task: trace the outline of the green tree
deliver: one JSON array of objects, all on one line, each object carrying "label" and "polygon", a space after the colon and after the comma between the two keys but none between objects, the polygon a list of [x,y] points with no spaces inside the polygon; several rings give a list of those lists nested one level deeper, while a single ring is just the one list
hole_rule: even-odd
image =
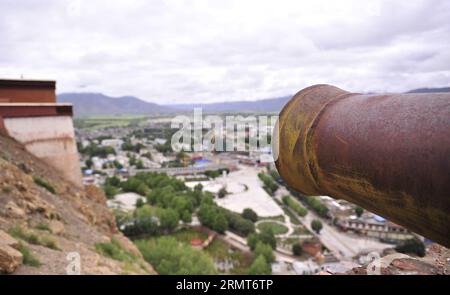
[{"label": "green tree", "polygon": [[251,233],[255,232],[255,226],[253,222],[244,218],[240,215],[236,213],[223,209],[222,209],[228,221],[229,227],[232,231],[238,234],[238,235],[246,237],[247,236]]},{"label": "green tree", "polygon": [[307,210],[295,201],[288,195],[287,195],[283,197],[282,200],[285,205],[289,207],[296,212],[299,216],[304,217],[308,212]]},{"label": "green tree", "polygon": [[160,226],[162,230],[169,232],[173,231],[178,225],[179,223],[179,217],[177,212],[173,209],[169,208],[170,209],[165,209],[159,210],[159,212]]},{"label": "green tree", "polygon": [[226,217],[224,212],[218,206],[213,203],[212,204],[204,200],[201,205],[197,214],[201,224],[211,229],[220,233],[225,232],[228,228],[228,221]]},{"label": "green tree", "polygon": [[247,208],[243,210],[242,217],[253,222],[256,222],[258,220],[258,216],[256,212],[250,208]]},{"label": "green tree", "polygon": [[426,253],[425,248],[425,244],[424,246],[423,242],[416,238],[412,238],[414,239],[410,239],[406,240],[396,247],[395,250],[398,252],[406,254],[414,254],[420,257],[424,257]]},{"label": "green tree", "polygon": [[224,233],[228,228],[228,223],[226,217],[225,218],[224,214],[217,214],[214,219],[213,226],[212,228],[216,231],[220,233]]},{"label": "green tree", "polygon": [[200,223],[208,227],[212,226],[212,225],[214,218],[214,208],[213,206],[209,204],[203,203],[200,207],[197,213]]},{"label": "green tree", "polygon": [[87,168],[91,168],[93,166],[93,162],[89,157],[85,162]]},{"label": "green tree", "polygon": [[203,185],[200,183],[198,183],[194,188],[195,191],[200,191],[200,193],[203,189]]},{"label": "green tree", "polygon": [[254,234],[250,234],[247,238],[247,245],[251,248],[249,249],[254,250],[259,240],[259,235],[256,233],[252,233]]},{"label": "green tree", "polygon": [[260,255],[254,260],[249,269],[248,272],[249,275],[269,275],[272,273],[270,264],[267,262],[263,255]]},{"label": "green tree", "polygon": [[275,256],[273,252],[273,250],[271,246],[260,241],[258,241],[255,248],[253,252],[254,257],[259,257],[261,254],[269,264],[275,261]]},{"label": "green tree", "polygon": [[292,251],[295,256],[301,256],[303,251],[301,244],[298,242],[297,242],[292,245]]},{"label": "green tree", "polygon": [[123,190],[127,192],[134,192],[145,196],[146,194],[145,190],[146,191],[148,191],[148,188],[143,181],[135,177],[129,177],[126,182],[121,182],[121,184],[120,184]]},{"label": "green tree", "polygon": [[320,216],[324,218],[327,218],[328,216],[329,209],[318,199],[314,197],[307,197],[301,196],[301,200],[309,206]]},{"label": "green tree", "polygon": [[130,155],[129,158],[129,165],[131,166],[135,166],[137,164],[137,160],[135,155]]},{"label": "green tree", "polygon": [[271,169],[270,174],[275,181],[279,181],[281,178],[281,177],[277,170],[272,170]]},{"label": "green tree", "polygon": [[139,169],[143,169],[145,168],[142,160],[138,160],[136,163],[136,168]]},{"label": "green tree", "polygon": [[269,228],[265,228],[260,231],[260,233],[254,233],[249,235],[247,239],[247,245],[251,248],[252,252],[256,247],[259,241],[260,242],[270,245],[274,250],[276,247],[276,239],[274,235],[272,230]]},{"label": "green tree", "polygon": [[115,168],[120,170],[121,168],[122,170],[123,166],[119,161],[115,160],[113,163],[113,164]]},{"label": "green tree", "polygon": [[105,183],[109,185],[119,187],[121,183],[120,179],[118,177],[114,176],[112,177],[110,177],[106,178]]},{"label": "green tree", "polygon": [[104,185],[103,189],[107,198],[110,199],[114,198],[113,197],[119,193],[119,189],[111,185],[105,184],[107,185]]},{"label": "green tree", "polygon": [[181,216],[184,211],[192,212],[193,211],[193,207],[192,202],[188,197],[182,196],[175,196],[170,203],[169,207],[175,209]]},{"label": "green tree", "polygon": [[137,192],[138,194],[143,196],[147,195],[147,194],[149,191],[148,187],[144,184],[146,183],[141,183],[137,186],[136,190],[136,194]]},{"label": "green tree", "polygon": [[221,171],[219,170],[220,171],[215,170],[217,171],[205,171],[204,174],[208,177],[214,179],[220,176],[221,175]]},{"label": "green tree", "polygon": [[156,214],[155,209],[148,205],[144,205],[139,207],[134,211],[133,216],[128,216],[130,215],[119,211],[115,211],[116,219],[117,223],[123,233],[128,236],[134,236],[144,234],[151,235],[155,235],[160,233],[159,220]]},{"label": "green tree", "polygon": [[264,229],[260,231],[259,235],[262,242],[268,244],[273,248],[271,249],[276,249],[276,240],[275,236],[273,232],[270,228],[264,228]]},{"label": "green tree", "polygon": [[364,212],[364,209],[358,206],[357,205],[354,209],[355,213],[357,216],[357,217],[361,217]]},{"label": "green tree", "polygon": [[146,261],[150,263],[160,275],[207,275],[216,274],[214,263],[210,257],[204,252],[194,249],[186,244],[178,242],[174,237],[160,237],[153,242],[149,242],[144,240],[137,241],[136,244],[143,255]]},{"label": "green tree", "polygon": [[127,139],[122,145],[122,150],[125,151],[130,151],[134,152],[139,153],[140,151],[144,146],[140,143],[134,145]]},{"label": "green tree", "polygon": [[172,152],[171,143],[171,141],[169,140],[164,144],[157,144],[155,147],[155,149],[159,152],[164,153],[162,154],[166,155]]},{"label": "green tree", "polygon": [[220,198],[224,198],[227,194],[227,192],[225,188],[221,188],[218,193],[218,197]]},{"label": "green tree", "polygon": [[181,220],[185,223],[191,223],[192,221],[192,213],[187,210],[185,210],[181,215]]},{"label": "green tree", "polygon": [[279,187],[278,184],[275,183],[271,177],[264,173],[259,173],[258,176],[263,183],[264,183],[264,187],[263,188],[269,193],[272,197]]},{"label": "green tree", "polygon": [[317,219],[315,219],[311,221],[311,228],[318,234],[320,234],[321,229],[322,231],[323,226],[321,221]]},{"label": "green tree", "polygon": [[140,208],[145,205],[145,203],[142,198],[138,198],[135,205],[137,207],[135,208]]}]

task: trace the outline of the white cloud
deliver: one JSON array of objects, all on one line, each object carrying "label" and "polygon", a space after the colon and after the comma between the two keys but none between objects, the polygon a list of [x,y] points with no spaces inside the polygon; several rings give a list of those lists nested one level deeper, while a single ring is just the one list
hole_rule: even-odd
[{"label": "white cloud", "polygon": [[50,78],[58,80],[58,92],[81,91],[102,92],[111,95],[134,95],[146,100],[162,103],[204,102],[259,99],[293,94],[302,88],[317,83],[328,83],[353,91],[403,91],[420,87],[448,86],[450,79],[450,2],[445,0],[417,0],[409,1],[375,0],[370,2],[357,0],[339,1],[282,1],[216,0],[164,1],[28,0],[2,0],[0,4],[0,74],[5,77]]}]

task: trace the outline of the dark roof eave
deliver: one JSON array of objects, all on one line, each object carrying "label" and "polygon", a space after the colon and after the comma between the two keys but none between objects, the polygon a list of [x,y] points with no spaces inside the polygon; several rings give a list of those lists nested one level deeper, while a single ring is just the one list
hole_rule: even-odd
[{"label": "dark roof eave", "polygon": [[40,88],[55,89],[56,87],[56,81],[50,80],[22,80],[4,79],[0,79],[0,87],[7,88],[14,88],[18,87],[23,88]]}]

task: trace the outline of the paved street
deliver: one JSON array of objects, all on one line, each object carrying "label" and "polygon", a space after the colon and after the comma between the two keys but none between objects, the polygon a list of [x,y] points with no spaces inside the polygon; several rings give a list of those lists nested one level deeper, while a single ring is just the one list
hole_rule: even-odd
[{"label": "paved street", "polygon": [[[299,218],[305,227],[318,237],[319,237],[323,244],[338,258],[344,260],[348,260],[350,259],[362,251],[366,252],[371,251],[381,251],[384,249],[392,247],[392,245],[383,243],[376,240],[362,237],[354,237],[346,233],[340,231],[333,226],[327,224],[326,221],[319,217],[309,209],[308,214],[304,217]],[[311,221],[314,219],[322,220],[323,228],[318,236],[311,228]]]}]

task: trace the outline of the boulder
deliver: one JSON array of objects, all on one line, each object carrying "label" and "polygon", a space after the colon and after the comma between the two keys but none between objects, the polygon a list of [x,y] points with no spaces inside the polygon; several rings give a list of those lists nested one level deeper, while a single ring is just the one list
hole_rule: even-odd
[{"label": "boulder", "polygon": [[17,250],[5,244],[0,244],[0,272],[7,273],[13,273],[23,262],[23,257],[21,253]]},{"label": "boulder", "polygon": [[107,201],[106,195],[105,194],[102,189],[99,188],[93,185],[89,185],[85,186],[86,193],[89,199],[90,199],[100,204],[105,205],[106,205]]},{"label": "boulder", "polygon": [[12,237],[4,231],[0,230],[0,245],[4,245],[12,247],[17,249],[19,247],[19,243],[16,239]]},{"label": "boulder", "polygon": [[6,204],[5,208],[7,212],[8,216],[15,218],[24,218],[26,214],[24,210],[18,206],[15,202],[11,201],[10,201]]},{"label": "boulder", "polygon": [[64,233],[65,232],[65,228],[63,223],[57,220],[51,220],[49,223],[49,227],[51,232],[56,235],[60,235]]}]

